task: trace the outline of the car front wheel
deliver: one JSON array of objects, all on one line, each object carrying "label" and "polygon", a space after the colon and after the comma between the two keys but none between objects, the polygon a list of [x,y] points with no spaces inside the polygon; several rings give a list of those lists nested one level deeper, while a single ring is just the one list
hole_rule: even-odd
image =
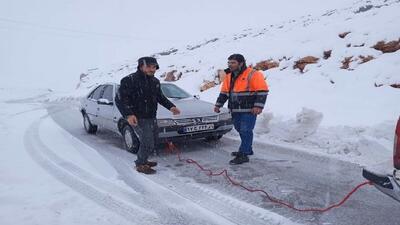
[{"label": "car front wheel", "polygon": [[139,148],[139,140],[130,125],[125,125],[122,131],[123,140],[125,148],[127,151],[135,154],[138,152]]},{"label": "car front wheel", "polygon": [[97,128],[97,126],[92,124],[87,114],[85,113],[83,113],[83,124],[85,129],[87,133],[91,134],[95,134],[97,131],[98,126]]}]

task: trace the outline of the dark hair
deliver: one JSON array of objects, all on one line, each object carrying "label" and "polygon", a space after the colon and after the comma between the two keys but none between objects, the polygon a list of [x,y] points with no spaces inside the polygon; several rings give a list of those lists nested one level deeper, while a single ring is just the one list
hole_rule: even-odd
[{"label": "dark hair", "polygon": [[138,59],[138,64],[137,69],[139,70],[141,66],[146,65],[156,65],[156,68],[158,71],[159,67],[158,63],[156,59],[157,58],[151,57],[142,57]]},{"label": "dark hair", "polygon": [[243,55],[239,54],[233,54],[229,56],[228,59],[229,60],[235,60],[240,63],[243,63],[244,67],[246,67],[246,61]]}]

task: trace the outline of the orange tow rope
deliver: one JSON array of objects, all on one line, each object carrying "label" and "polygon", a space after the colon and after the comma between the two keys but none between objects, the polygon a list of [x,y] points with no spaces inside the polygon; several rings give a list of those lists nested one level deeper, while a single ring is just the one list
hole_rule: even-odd
[{"label": "orange tow rope", "polygon": [[218,172],[214,172],[209,169],[207,169],[202,166],[196,161],[192,159],[184,159],[181,157],[181,153],[177,147],[171,142],[169,142],[166,150],[170,153],[176,153],[179,161],[184,161],[189,164],[193,164],[197,166],[201,171],[205,172],[207,176],[224,176],[232,185],[240,187],[244,189],[249,192],[259,192],[265,195],[267,199],[274,203],[285,206],[296,211],[303,212],[316,212],[323,213],[328,211],[334,208],[337,208],[343,205],[350,197],[352,195],[362,187],[368,185],[372,185],[372,182],[368,181],[361,183],[355,187],[339,202],[331,205],[325,208],[298,208],[289,203],[284,202],[284,201],[277,198],[273,197],[264,190],[260,189],[255,189],[247,187],[239,182],[234,180],[228,173],[227,169],[223,169],[222,171]]}]

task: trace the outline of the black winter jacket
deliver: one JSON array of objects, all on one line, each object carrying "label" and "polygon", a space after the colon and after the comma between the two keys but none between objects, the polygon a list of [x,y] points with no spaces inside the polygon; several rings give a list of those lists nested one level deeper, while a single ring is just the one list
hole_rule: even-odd
[{"label": "black winter jacket", "polygon": [[165,97],[161,90],[160,82],[157,78],[153,76],[148,76],[139,70],[127,76],[122,79],[120,85],[119,92],[119,96],[121,105],[120,109],[121,113],[124,117],[131,115],[135,115],[138,119],[149,118],[156,118],[157,107],[157,103],[159,103],[166,108],[170,109],[175,106],[174,104]]}]

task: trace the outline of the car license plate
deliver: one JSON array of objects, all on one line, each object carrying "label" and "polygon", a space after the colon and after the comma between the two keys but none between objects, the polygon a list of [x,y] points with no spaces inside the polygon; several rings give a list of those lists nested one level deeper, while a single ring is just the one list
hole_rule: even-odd
[{"label": "car license plate", "polygon": [[186,127],[182,130],[186,133],[201,131],[210,130],[214,129],[214,124],[206,124],[202,125],[198,125]]}]

